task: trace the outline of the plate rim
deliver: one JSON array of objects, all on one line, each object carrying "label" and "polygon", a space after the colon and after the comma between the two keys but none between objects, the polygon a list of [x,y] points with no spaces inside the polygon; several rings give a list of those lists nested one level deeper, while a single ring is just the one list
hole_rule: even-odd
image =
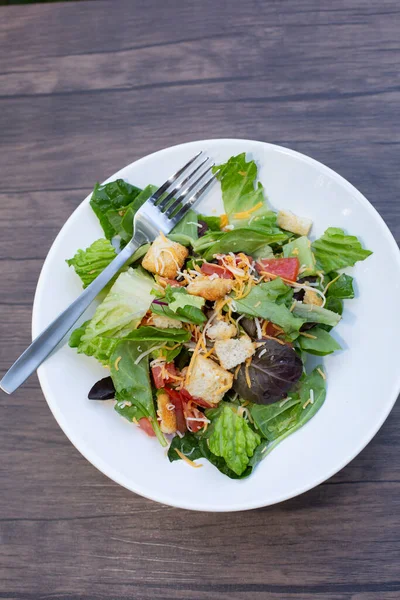
[{"label": "plate rim", "polygon": [[[63,432],[72,444],[85,459],[104,475],[128,490],[148,499],[177,508],[206,512],[233,512],[256,509],[280,503],[302,494],[325,482],[345,467],[366,447],[379,431],[393,409],[400,392],[400,372],[396,383],[394,379],[392,394],[386,408],[382,413],[379,420],[372,426],[364,436],[354,452],[323,476],[315,478],[312,483],[300,485],[289,494],[285,494],[271,501],[259,500],[252,502],[233,504],[224,507],[210,503],[206,508],[201,504],[180,502],[165,492],[158,494],[148,494],[139,487],[110,472],[109,468],[99,456],[91,453],[91,448],[80,442],[78,446],[73,440],[74,435],[70,428],[64,421],[62,416],[55,403],[51,399],[52,393],[46,379],[44,365],[40,365],[37,373],[41,389],[48,405],[56,421]],[[203,140],[195,140],[166,147],[146,155],[126,165],[107,178],[103,183],[115,180],[128,168],[157,155],[172,152],[176,149],[201,144],[205,146],[211,143],[221,143],[238,142],[258,145],[271,148],[275,151],[292,156],[316,167],[335,179],[348,190],[379,223],[393,251],[393,256],[397,255],[398,275],[400,280],[400,250],[391,231],[377,210],[357,188],[341,175],[326,165],[303,153],[278,145],[258,140],[252,140],[240,138],[211,138]],[[78,205],[63,224],[47,253],[40,272],[35,292],[32,311],[32,339],[40,333],[38,326],[40,297],[45,291],[44,283],[48,266],[48,258],[61,242],[64,228],[89,202],[92,192],[90,192]]]}]

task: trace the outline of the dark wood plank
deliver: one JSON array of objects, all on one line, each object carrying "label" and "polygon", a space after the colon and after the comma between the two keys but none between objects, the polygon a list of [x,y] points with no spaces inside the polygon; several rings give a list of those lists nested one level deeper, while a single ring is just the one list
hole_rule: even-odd
[{"label": "dark wood plank", "polygon": [[[0,7],[0,272],[2,284],[0,290],[0,366],[2,373],[30,341],[31,303],[43,259],[63,223],[96,182],[103,179],[128,162],[167,145],[208,137],[239,137],[261,139],[291,147],[321,160],[348,178],[368,197],[387,221],[396,238],[400,240],[400,181],[398,175],[400,136],[398,117],[400,90],[399,4],[396,0],[276,1],[186,2],[166,3],[159,0],[108,1]],[[350,465],[324,484],[302,496],[270,508],[239,514],[190,513],[155,504],[125,491],[96,471],[72,446],[56,424],[42,396],[36,377],[32,377],[15,395],[0,400],[0,599],[38,599],[98,600],[106,598],[132,598],[143,600],[196,600],[224,598],[231,600],[398,600],[400,593],[399,561],[400,507],[400,404],[373,441]]]}]

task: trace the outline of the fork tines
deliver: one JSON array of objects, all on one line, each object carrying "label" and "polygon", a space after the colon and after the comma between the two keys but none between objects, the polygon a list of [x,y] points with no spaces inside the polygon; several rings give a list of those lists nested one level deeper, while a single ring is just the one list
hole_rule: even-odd
[{"label": "fork tines", "polygon": [[[151,199],[152,203],[156,205],[158,209],[164,213],[166,217],[178,222],[195,203],[216,178],[210,172],[214,164],[206,155],[201,151],[166,181],[153,195]],[[204,159],[196,166],[195,166],[200,158]]]}]

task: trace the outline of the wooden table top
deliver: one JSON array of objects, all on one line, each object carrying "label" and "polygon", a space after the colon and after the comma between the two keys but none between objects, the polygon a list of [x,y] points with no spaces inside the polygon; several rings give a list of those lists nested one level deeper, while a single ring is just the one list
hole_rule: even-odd
[{"label": "wooden table top", "polygon": [[[383,216],[396,238],[400,238],[399,120],[400,8],[397,0],[214,1],[111,0],[107,1],[0,7],[0,335],[0,365],[2,373],[30,342],[31,307],[38,275],[49,248],[61,226],[97,180],[102,180],[127,163],[165,146],[200,138],[237,137],[264,140],[299,150],[334,168],[364,193]],[[0,599],[50,599],[226,600],[398,600],[400,596],[400,409],[399,403],[377,436],[352,463],[324,484],[299,497],[273,507],[235,514],[192,513],[159,505],[128,492],[102,475],[77,452],[56,424],[42,395],[35,376],[14,395],[0,398]]]}]

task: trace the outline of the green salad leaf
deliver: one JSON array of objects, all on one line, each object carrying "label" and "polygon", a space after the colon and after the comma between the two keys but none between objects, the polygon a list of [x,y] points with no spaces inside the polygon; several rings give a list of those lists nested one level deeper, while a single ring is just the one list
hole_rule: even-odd
[{"label": "green salad leaf", "polygon": [[324,308],[330,311],[337,313],[338,315],[342,315],[343,311],[343,302],[341,299],[334,297],[329,297],[328,295],[326,303]]},{"label": "green salad leaf", "polygon": [[354,298],[353,279],[352,277],[344,273],[340,275],[337,273],[333,272],[329,275],[332,282],[329,286],[326,294],[327,298],[350,299]]},{"label": "green salad leaf", "polygon": [[92,243],[86,250],[78,250],[73,258],[66,260],[67,264],[74,267],[76,274],[81,278],[84,289],[109,265],[116,256],[116,252],[109,240],[101,238]]},{"label": "green salad leaf", "polygon": [[139,326],[140,322],[150,307],[154,298],[151,292],[155,281],[141,269],[130,269],[120,274],[102,303],[98,306],[92,319],[87,323],[79,328],[79,332],[75,331],[71,334],[70,344],[77,348],[78,352],[93,356],[102,362],[107,363],[111,352],[115,346],[115,339],[123,338]]},{"label": "green salad leaf", "polygon": [[152,194],[156,191],[157,187],[153,185],[148,185],[136,196],[130,204],[121,209],[108,212],[107,215],[113,226],[117,235],[121,236],[121,245],[124,245],[129,242],[133,235],[133,219],[136,212]]},{"label": "green salad leaf", "polygon": [[205,458],[223,474],[232,479],[241,479],[249,476],[252,472],[253,462],[250,467],[250,461],[253,461],[257,452],[257,448],[249,462],[249,466],[239,475],[228,466],[226,460],[222,457],[217,456],[211,452],[207,438],[187,432],[182,438],[175,436],[172,441],[168,453],[168,457],[171,463],[182,459],[175,450],[177,449],[189,459],[194,461],[200,458]]},{"label": "green salad leaf", "polygon": [[223,232],[218,232],[212,231],[199,238],[193,245],[194,251],[202,255],[205,260],[212,260],[215,254],[234,252],[244,252],[251,255],[259,249],[268,245],[285,241],[289,235],[276,227],[243,227],[234,230]]},{"label": "green salad leaf", "polygon": [[189,459],[193,461],[200,458],[204,457],[203,453],[199,445],[199,440],[194,434],[190,432],[186,432],[182,438],[177,435],[173,438],[170,446],[168,452],[168,456],[170,463],[182,459],[176,451],[177,449],[183,454]]},{"label": "green salad leaf", "polygon": [[260,404],[252,404],[249,409],[252,417],[257,428],[267,440],[272,441],[281,435],[282,432],[287,430],[290,426],[294,425],[297,419],[297,407],[301,401],[299,395],[297,394],[292,397],[268,405]]},{"label": "green salad leaf", "polygon": [[292,291],[289,286],[285,285],[279,277],[269,282],[262,283],[252,288],[250,292],[245,298],[238,300],[234,300],[235,309],[238,313],[253,317],[259,317],[265,319],[279,326],[293,339],[298,335],[300,328],[305,322],[303,318],[292,313],[286,305],[285,301],[292,297]]},{"label": "green salad leaf", "polygon": [[322,367],[318,366],[309,374],[304,376],[297,388],[286,401],[282,401],[271,405],[262,405],[254,404],[250,406],[250,412],[256,427],[267,440],[267,443],[260,445],[257,451],[257,459],[264,458],[282,441],[287,437],[305,425],[318,411],[324,403],[326,395],[325,379],[321,376]]},{"label": "green salad leaf", "polygon": [[[111,357],[110,364],[111,375],[116,391],[116,409],[119,413],[126,408],[133,408],[125,405],[130,403],[136,409],[120,413],[131,420],[133,415],[136,418],[144,416],[148,418],[152,425],[158,439],[163,446],[168,445],[159,427],[153,398],[150,380],[148,358],[147,356],[143,358],[136,364],[137,360],[144,349],[142,343],[139,345],[136,341],[126,340],[122,340],[117,344]],[[132,412],[136,413],[131,416]]]},{"label": "green salad leaf", "polygon": [[104,232],[106,238],[110,240],[118,233],[110,220],[110,215],[115,215],[115,213],[132,203],[135,198],[140,194],[141,190],[138,188],[129,184],[122,179],[117,180],[106,184],[102,184],[97,183],[93,191],[90,202],[92,208],[99,220]]},{"label": "green salad leaf", "polygon": [[[186,236],[191,240],[196,240],[198,237],[198,215],[193,210],[189,210],[183,218],[174,228],[171,233],[171,239],[177,236]],[[178,241],[177,239],[172,241]]]},{"label": "green salad leaf", "polygon": [[315,257],[311,248],[311,243],[307,236],[301,236],[284,245],[283,248],[283,256],[287,258],[292,257],[297,257],[302,268],[302,272],[298,275],[300,279],[311,275],[315,275],[317,271]]},{"label": "green salad leaf", "polygon": [[253,431],[245,419],[237,413],[237,408],[230,404],[224,402],[213,414],[206,412],[211,421],[210,430],[207,436],[209,449],[215,456],[223,458],[226,462],[226,465],[239,476],[246,470],[250,459],[261,440],[260,436]]},{"label": "green salad leaf", "polygon": [[164,316],[200,325],[205,322],[207,318],[201,309],[204,307],[205,301],[203,298],[190,295],[183,287],[172,287],[168,285],[165,290],[165,296],[161,301],[167,302],[168,306],[153,303],[151,309],[154,313]]},{"label": "green salad leaf", "polygon": [[142,326],[130,332],[125,338],[132,341],[142,341],[155,342],[162,341],[178,343],[183,343],[189,341],[190,337],[190,332],[184,329],[178,328],[159,328],[151,326]]},{"label": "green salad leaf", "polygon": [[298,343],[301,349],[304,351],[314,355],[323,356],[333,353],[334,351],[342,349],[340,345],[328,332],[321,328],[317,327],[314,327],[306,333],[314,337],[309,337],[300,335],[298,339]]},{"label": "green salad leaf", "polygon": [[323,324],[333,327],[339,323],[341,316],[337,313],[322,307],[311,304],[305,304],[297,300],[291,313],[300,318],[305,322],[309,322]]},{"label": "green salad leaf", "polygon": [[219,216],[211,216],[200,214],[197,215],[199,221],[201,221],[206,224],[209,230],[212,231],[218,231],[218,233],[221,229],[221,217]]},{"label": "green salad leaf", "polygon": [[342,229],[332,227],[327,229],[321,237],[313,242],[312,246],[317,262],[318,267],[326,273],[328,273],[353,265],[357,262],[365,259],[373,253],[363,248],[360,242],[356,236],[347,235]]},{"label": "green salad leaf", "polygon": [[82,341],[82,339],[90,322],[91,321],[87,321],[77,328],[71,333],[69,341],[69,346],[76,349],[78,353],[82,353],[86,355],[94,358],[104,365],[108,365],[111,355],[120,339],[117,338],[98,336],[86,341]]},{"label": "green salad leaf", "polygon": [[[246,161],[246,154],[242,153],[238,155],[231,157],[226,163],[219,165],[213,169],[221,184],[222,195],[225,211],[228,217],[230,224],[240,227],[247,224],[250,219],[254,219],[264,214],[268,209],[265,202],[263,186],[259,181],[256,185],[257,171],[257,164],[253,161]],[[248,216],[245,214],[249,211],[253,211]],[[260,207],[254,210],[260,203]]]}]

